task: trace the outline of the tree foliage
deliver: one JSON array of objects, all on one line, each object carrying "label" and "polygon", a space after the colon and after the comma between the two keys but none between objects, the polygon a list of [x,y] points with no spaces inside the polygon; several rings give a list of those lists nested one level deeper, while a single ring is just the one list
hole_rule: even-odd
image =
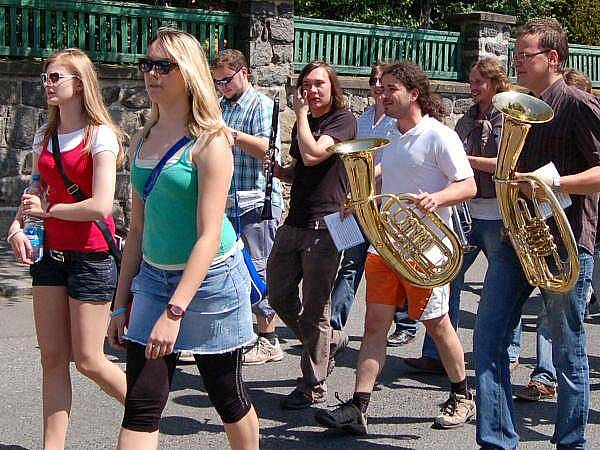
[{"label": "tree foliage", "polygon": [[487,11],[517,16],[517,26],[535,18],[548,17],[556,18],[569,30],[570,42],[592,45],[600,45],[600,10],[597,0],[481,0],[465,1],[443,0],[389,0],[385,3],[380,0],[295,0],[295,14],[301,16],[355,22],[446,30],[456,28],[450,17],[458,13],[477,11]]}]

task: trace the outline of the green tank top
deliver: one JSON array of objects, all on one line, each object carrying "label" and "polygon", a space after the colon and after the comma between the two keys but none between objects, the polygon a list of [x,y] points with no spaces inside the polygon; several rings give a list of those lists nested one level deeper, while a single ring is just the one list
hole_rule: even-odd
[{"label": "green tank top", "polygon": [[[149,263],[160,268],[171,270],[183,269],[198,238],[197,234],[198,172],[191,162],[190,152],[196,140],[192,140],[165,165],[144,205],[144,222],[142,242],[142,251],[144,259]],[[143,160],[137,158],[142,143],[142,139],[136,148],[130,174],[132,187],[141,199],[145,183],[152,169],[159,161]],[[221,234],[221,244],[215,256],[217,260],[230,251],[236,241],[236,232],[224,213]]]}]

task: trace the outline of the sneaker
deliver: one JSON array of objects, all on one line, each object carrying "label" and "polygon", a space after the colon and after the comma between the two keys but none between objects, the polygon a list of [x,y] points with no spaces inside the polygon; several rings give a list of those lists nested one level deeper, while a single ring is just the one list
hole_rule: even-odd
[{"label": "sneaker", "polygon": [[312,405],[317,403],[321,403],[325,401],[324,395],[322,394],[313,393],[312,395],[308,395],[297,389],[294,389],[291,393],[286,396],[281,402],[280,406],[284,409],[293,410],[297,410],[306,408]]},{"label": "sneaker", "polygon": [[444,429],[448,429],[460,427],[462,426],[475,416],[476,408],[474,399],[469,399],[464,395],[455,393],[451,393],[449,399],[444,404],[441,409],[441,413],[434,421],[434,426]]},{"label": "sneaker", "polygon": [[423,356],[419,358],[404,358],[404,363],[414,371],[418,372],[425,373],[437,374],[446,375],[446,372],[441,361],[430,357]]},{"label": "sneaker", "polygon": [[195,359],[193,353],[189,351],[181,351],[179,354],[178,359],[178,363],[187,363],[185,364],[191,363],[195,363]]},{"label": "sneaker", "polygon": [[333,371],[335,367],[335,357],[339,354],[346,349],[349,343],[349,336],[344,333],[342,338],[340,342],[334,352],[330,352],[329,360],[327,370],[327,377],[329,377]]},{"label": "sneaker", "polygon": [[352,403],[352,399],[331,411],[323,410],[318,411],[315,415],[315,420],[320,424],[326,427],[340,429],[356,435],[367,435],[367,419],[366,414],[362,413],[358,407]]},{"label": "sneaker", "polygon": [[387,346],[391,347],[395,347],[407,344],[411,342],[415,339],[415,335],[405,330],[398,330],[398,329],[388,337],[387,342]]},{"label": "sneaker", "polygon": [[509,366],[509,371],[512,373],[519,365],[519,360],[517,359],[518,360],[510,361]]},{"label": "sneaker", "polygon": [[273,344],[266,338],[260,336],[255,343],[243,356],[243,365],[260,365],[272,361],[278,361],[283,360],[284,354],[277,337],[275,339],[275,344]]},{"label": "sneaker", "polygon": [[516,391],[514,394],[517,398],[524,400],[531,401],[536,401],[554,399],[556,392],[556,387],[548,386],[538,381],[531,380],[528,385]]}]

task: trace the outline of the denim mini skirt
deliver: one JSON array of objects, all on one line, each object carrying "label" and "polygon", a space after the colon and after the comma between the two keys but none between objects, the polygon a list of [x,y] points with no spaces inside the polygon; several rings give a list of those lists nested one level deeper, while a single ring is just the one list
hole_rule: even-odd
[{"label": "denim mini skirt", "polygon": [[[257,338],[253,330],[250,299],[250,277],[241,253],[238,249],[233,255],[218,263],[211,265],[205,278],[182,318],[178,337],[175,344],[175,352],[188,351],[197,354],[216,354],[228,352],[250,344]],[[132,280],[133,301],[127,331],[125,338],[130,341],[145,345],[156,322],[164,312],[181,278],[183,270],[162,270],[142,261],[139,273]]]}]

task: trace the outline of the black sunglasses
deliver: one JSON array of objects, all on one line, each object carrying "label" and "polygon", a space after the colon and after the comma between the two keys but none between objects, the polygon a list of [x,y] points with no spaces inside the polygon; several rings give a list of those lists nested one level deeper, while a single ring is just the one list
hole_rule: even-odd
[{"label": "black sunglasses", "polygon": [[71,74],[66,74],[59,72],[52,72],[50,73],[41,73],[40,75],[41,83],[44,85],[49,83],[47,82],[52,82],[50,83],[55,84],[61,79],[66,79],[79,78],[79,76]]},{"label": "black sunglasses", "polygon": [[370,77],[368,82],[371,87],[375,86],[380,82],[380,78],[378,77]]},{"label": "black sunglasses", "polygon": [[231,76],[220,79],[215,79],[214,81],[217,86],[224,86],[228,85],[237,74],[241,70],[243,66],[242,66],[231,75]]},{"label": "black sunglasses", "polygon": [[150,72],[152,70],[159,74],[164,75],[168,74],[171,70],[178,67],[178,64],[167,60],[153,60],[144,58],[146,59],[140,59],[138,63],[138,67],[141,72],[146,73]]}]

